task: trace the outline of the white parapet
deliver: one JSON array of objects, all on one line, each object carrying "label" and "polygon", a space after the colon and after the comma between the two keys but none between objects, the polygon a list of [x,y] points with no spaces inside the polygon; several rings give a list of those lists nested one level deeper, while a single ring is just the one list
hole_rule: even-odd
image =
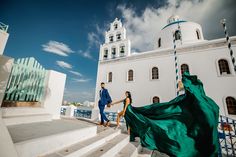
[{"label": "white parapet", "polygon": [[4,50],[8,39],[9,35],[7,32],[0,29],[0,55],[3,55]]},{"label": "white parapet", "polygon": [[[14,59],[6,56],[0,55],[0,106],[1,106],[5,91],[9,77],[13,63]],[[1,50],[1,45],[0,47]],[[0,43],[1,44],[1,41]]]},{"label": "white parapet", "polygon": [[59,119],[60,117],[60,112],[63,99],[64,89],[65,87],[66,75],[57,71],[49,70],[48,73],[47,78],[46,82],[47,81],[44,101],[43,102],[43,106],[50,115],[51,113],[53,117],[51,118],[55,119]]},{"label": "white parapet", "polygon": [[75,105],[71,105],[66,107],[65,116],[69,117],[73,117],[74,115],[74,110],[78,107],[73,106]]}]

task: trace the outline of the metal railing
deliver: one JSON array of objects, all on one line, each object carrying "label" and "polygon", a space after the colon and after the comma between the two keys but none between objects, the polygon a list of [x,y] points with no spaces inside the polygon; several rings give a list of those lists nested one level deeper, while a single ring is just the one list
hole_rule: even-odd
[{"label": "metal railing", "polygon": [[8,28],[8,25],[4,25],[6,24],[0,22],[0,30],[4,30],[2,31],[7,32]]},{"label": "metal railing", "polygon": [[16,60],[11,70],[11,72],[7,85],[4,97],[4,100],[9,101],[24,101],[28,102],[33,101],[41,101],[42,98],[44,94],[45,85],[46,71],[33,57],[29,57],[31,58],[21,58]]},{"label": "metal railing", "polygon": [[[118,113],[116,112],[105,112],[105,113],[107,117],[110,121],[116,121]],[[122,117],[121,116],[120,122],[123,123],[125,122],[124,118]]]},{"label": "metal railing", "polygon": [[224,116],[220,116],[219,119],[218,133],[219,139],[220,148],[219,151],[219,157],[225,156],[230,157],[235,157],[236,155],[236,120]]},{"label": "metal railing", "polygon": [[76,109],[74,111],[74,117],[79,117],[91,119],[92,111],[90,110]]}]

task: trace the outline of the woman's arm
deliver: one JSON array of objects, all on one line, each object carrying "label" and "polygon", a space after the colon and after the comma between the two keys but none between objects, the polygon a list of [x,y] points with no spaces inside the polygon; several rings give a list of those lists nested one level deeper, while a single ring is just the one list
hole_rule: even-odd
[{"label": "woman's arm", "polygon": [[117,101],[116,102],[112,102],[111,105],[114,105],[122,102],[123,100],[124,99]]},{"label": "woman's arm", "polygon": [[125,102],[125,106],[123,112],[123,116],[124,116],[127,108],[130,103],[130,99],[128,98],[126,98]]}]

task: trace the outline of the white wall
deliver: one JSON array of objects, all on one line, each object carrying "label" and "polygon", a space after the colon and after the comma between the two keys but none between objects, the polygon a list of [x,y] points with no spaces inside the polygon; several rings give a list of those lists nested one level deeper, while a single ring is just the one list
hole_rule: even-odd
[{"label": "white wall", "polygon": [[43,101],[43,105],[45,109],[46,109],[48,113],[52,114],[54,120],[55,119],[59,119],[60,117],[60,111],[63,99],[64,89],[65,87],[66,75],[57,71],[50,70],[48,71],[47,86],[46,84],[45,100]]},{"label": "white wall", "polygon": [[11,70],[13,63],[14,59],[6,56],[0,55],[0,106],[1,106],[4,96],[5,91],[8,81]]},{"label": "white wall", "polygon": [[[3,121],[2,116],[2,111],[1,107],[0,108],[0,146],[0,156],[3,157],[16,157],[18,156],[14,145],[10,135]],[[9,76],[14,59],[12,58],[1,55],[0,56],[0,107],[2,103],[2,102],[4,95],[5,90]]]},{"label": "white wall", "polygon": [[9,35],[8,33],[1,30],[0,31],[0,55],[3,55],[4,50],[8,39]]},{"label": "white wall", "polygon": [[[169,101],[175,97],[176,90],[175,87],[175,75],[173,51],[171,49],[165,53],[167,54],[163,54],[158,55],[158,50],[151,52],[154,55],[149,55],[145,58],[145,53],[138,55],[144,57],[128,57],[124,59],[104,62],[100,62],[98,72],[97,79],[96,96],[95,101],[96,105],[99,98],[98,92],[100,88],[100,82],[106,82],[106,87],[109,91],[113,100],[124,98],[124,92],[127,90],[131,91],[133,98],[133,106],[141,106],[152,103],[152,96],[159,96],[161,102]],[[203,83],[207,95],[213,99],[220,107],[220,114],[227,115],[227,111],[225,101],[226,96],[232,96],[236,98],[236,74],[235,74],[227,46],[223,38],[218,41],[211,42],[207,42],[202,45],[209,48],[198,49],[198,48],[189,47],[187,51],[179,53],[177,48],[177,50],[179,65],[179,70],[182,63],[185,63],[189,65],[190,73],[198,76]],[[231,71],[231,75],[220,76],[217,61],[222,58],[228,60]],[[159,80],[151,80],[151,68],[156,65],[159,69]],[[134,82],[127,82],[127,73],[129,69],[134,69]],[[107,83],[107,72],[113,72],[113,79],[111,83]],[[115,111],[122,109],[122,105],[117,105],[110,109]],[[214,42],[218,44],[224,44],[221,46],[213,47]],[[236,46],[234,43],[232,47],[235,53],[236,51]]]}]

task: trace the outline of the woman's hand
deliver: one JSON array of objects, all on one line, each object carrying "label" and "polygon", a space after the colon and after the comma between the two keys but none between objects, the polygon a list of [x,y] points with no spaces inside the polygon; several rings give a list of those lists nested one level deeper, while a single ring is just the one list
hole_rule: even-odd
[{"label": "woman's hand", "polygon": [[122,111],[122,115],[124,118],[125,114],[125,111]]}]

